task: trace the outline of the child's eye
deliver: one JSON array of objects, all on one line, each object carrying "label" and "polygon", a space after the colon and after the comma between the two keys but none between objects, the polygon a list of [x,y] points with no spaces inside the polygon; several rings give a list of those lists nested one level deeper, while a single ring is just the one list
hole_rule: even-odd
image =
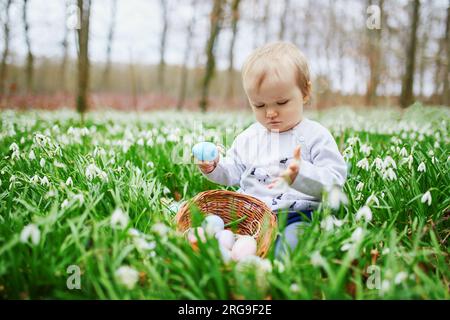
[{"label": "child's eye", "polygon": [[283,105],[289,102],[289,100],[288,100],[281,102],[277,102],[278,105]]},{"label": "child's eye", "polygon": [[265,104],[261,104],[263,105],[254,105],[256,109],[257,108],[261,108],[265,106]]}]

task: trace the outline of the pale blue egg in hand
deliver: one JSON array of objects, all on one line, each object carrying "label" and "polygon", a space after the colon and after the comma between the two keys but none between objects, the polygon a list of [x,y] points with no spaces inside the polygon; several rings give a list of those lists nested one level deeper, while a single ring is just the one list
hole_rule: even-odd
[{"label": "pale blue egg in hand", "polygon": [[193,155],[199,160],[202,161],[212,161],[216,159],[218,155],[218,151],[217,147],[214,143],[208,142],[200,142],[193,146],[192,151]]}]

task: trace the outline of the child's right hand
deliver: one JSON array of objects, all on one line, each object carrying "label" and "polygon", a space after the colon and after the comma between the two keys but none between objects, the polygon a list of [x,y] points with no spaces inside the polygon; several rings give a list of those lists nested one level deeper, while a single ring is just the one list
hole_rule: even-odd
[{"label": "child's right hand", "polygon": [[223,148],[221,146],[208,142],[201,142],[194,145],[192,151],[194,156],[195,162],[199,167],[201,171],[205,174],[211,173],[216,167],[219,161],[220,152],[223,152]]},{"label": "child's right hand", "polygon": [[216,168],[219,161],[219,156],[218,154],[217,158],[212,161],[204,161],[196,160],[198,161],[197,164],[199,168],[204,174],[208,174],[210,173]]}]

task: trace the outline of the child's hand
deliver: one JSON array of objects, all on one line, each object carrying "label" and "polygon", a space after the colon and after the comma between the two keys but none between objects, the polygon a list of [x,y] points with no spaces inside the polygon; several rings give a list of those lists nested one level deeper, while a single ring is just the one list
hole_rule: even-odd
[{"label": "child's hand", "polygon": [[200,142],[195,145],[192,150],[194,157],[194,161],[199,167],[201,171],[205,174],[211,173],[216,167],[219,160],[220,152],[224,152],[223,147],[219,145],[215,145],[209,142]]},{"label": "child's hand", "polygon": [[301,148],[300,144],[299,147],[298,145],[294,150],[294,160],[282,174],[271,183],[268,186],[269,190],[275,187],[279,182],[283,182],[279,180],[285,180],[289,186],[290,185],[291,185],[296,178],[300,168]]},{"label": "child's hand", "polygon": [[212,172],[216,167],[219,161],[219,154],[216,159],[212,161],[203,161],[197,160],[197,164],[199,168],[204,174],[208,174]]}]

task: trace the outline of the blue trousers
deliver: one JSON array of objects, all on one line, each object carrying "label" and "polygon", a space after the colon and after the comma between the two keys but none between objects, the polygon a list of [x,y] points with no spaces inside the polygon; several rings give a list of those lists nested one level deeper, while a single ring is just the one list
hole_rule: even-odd
[{"label": "blue trousers", "polygon": [[[275,257],[279,258],[284,255],[290,250],[294,250],[298,244],[298,239],[301,232],[301,226],[311,219],[312,211],[310,210],[298,211],[291,211],[287,212],[286,226],[284,230],[282,236],[278,235],[276,239],[275,246]],[[284,211],[279,210],[273,213],[276,213],[277,219],[279,222],[279,214]],[[306,215],[307,221],[305,219],[302,214]]]}]

